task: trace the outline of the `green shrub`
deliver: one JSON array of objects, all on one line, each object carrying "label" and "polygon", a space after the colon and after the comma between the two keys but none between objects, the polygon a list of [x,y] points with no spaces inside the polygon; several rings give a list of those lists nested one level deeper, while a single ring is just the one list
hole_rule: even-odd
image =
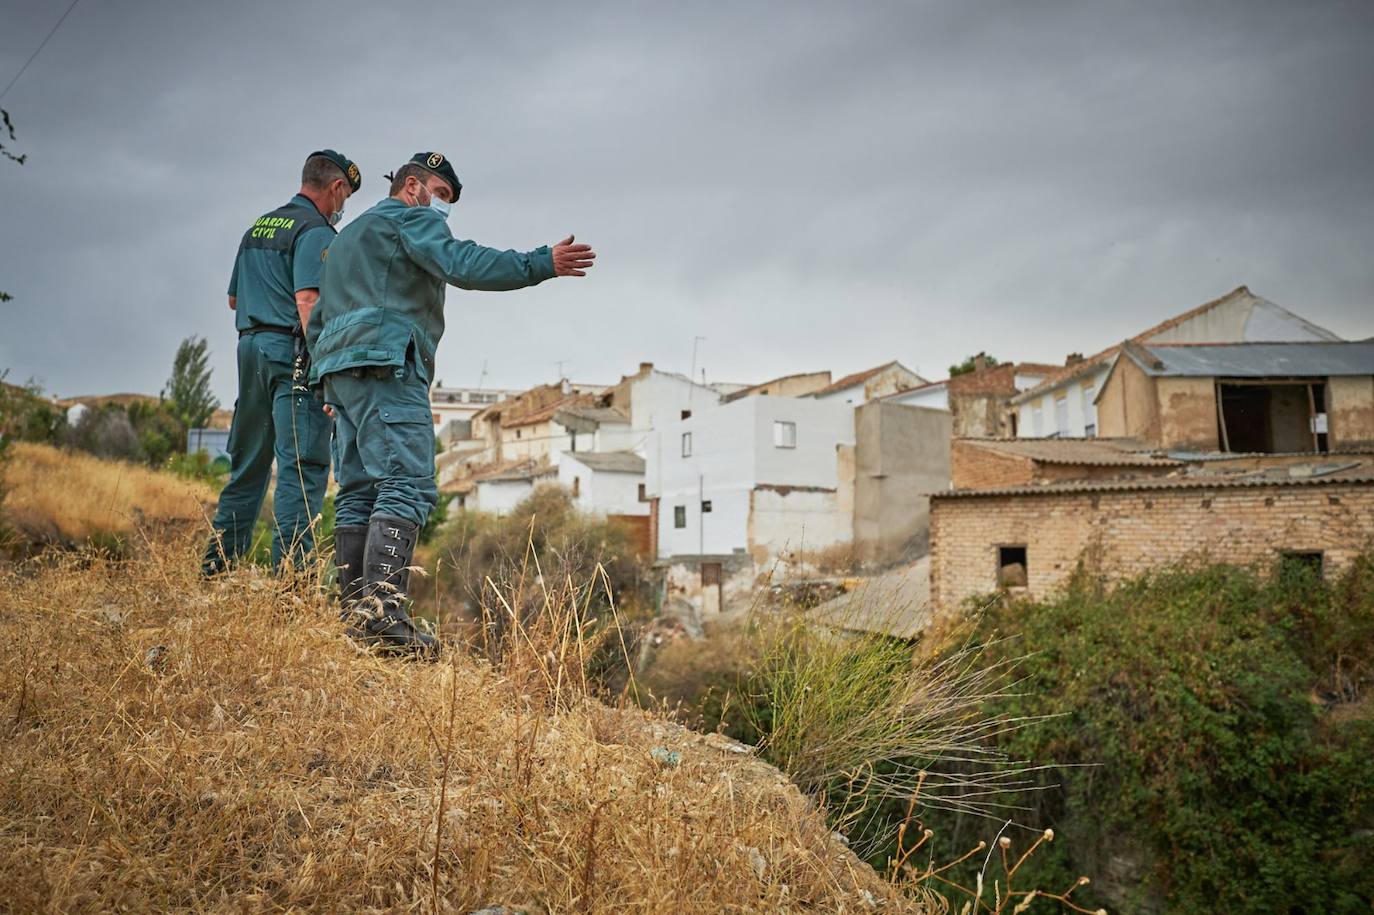
[{"label": "green shrub", "polygon": [[1002,735],[998,745],[1012,757],[1056,764],[1034,809],[1017,820],[1037,828],[1051,826],[1067,839],[1031,865],[1031,883],[1050,886],[1078,872],[1094,875],[1097,896],[1123,910],[1180,913],[1369,912],[1374,887],[1374,562],[1362,560],[1336,583],[1326,584],[1310,572],[1289,570],[1268,580],[1232,567],[1164,571],[1125,585],[1105,596],[1081,580],[1055,601],[1003,603],[980,621],[979,637],[1014,636],[1012,650],[1025,656],[1026,687],[1020,695],[995,700],[990,710],[1009,717],[1042,717],[1038,724]]}]

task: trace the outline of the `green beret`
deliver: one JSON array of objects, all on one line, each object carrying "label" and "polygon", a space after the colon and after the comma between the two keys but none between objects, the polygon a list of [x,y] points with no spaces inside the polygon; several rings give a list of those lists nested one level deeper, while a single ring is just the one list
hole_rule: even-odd
[{"label": "green beret", "polygon": [[450,185],[453,190],[453,202],[457,201],[461,194],[462,186],[452,166],[445,156],[439,152],[419,152],[413,156],[409,163],[417,165],[433,173]]},{"label": "green beret", "polygon": [[337,165],[344,174],[353,192],[357,192],[361,185],[361,177],[359,169],[354,162],[335,150],[331,149],[313,151],[308,158],[323,157]]}]

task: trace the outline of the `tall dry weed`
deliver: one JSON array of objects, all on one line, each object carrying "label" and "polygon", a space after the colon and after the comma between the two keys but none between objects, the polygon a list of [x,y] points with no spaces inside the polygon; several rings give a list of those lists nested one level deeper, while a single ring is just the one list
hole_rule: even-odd
[{"label": "tall dry weed", "polygon": [[141,523],[196,522],[204,518],[208,506],[214,503],[214,494],[207,486],[131,463],[111,461],[31,442],[13,442],[0,469],[7,494],[3,507],[5,524],[27,541],[81,543],[90,539],[132,534]]},{"label": "tall dry weed", "polygon": [[924,905],[888,885],[833,838],[822,814],[779,774],[727,742],[713,742],[638,710],[611,708],[588,697],[576,665],[579,613],[553,604],[546,636],[527,634],[523,658],[510,652],[497,667],[455,649],[436,665],[385,660],[359,650],[343,636],[334,611],[312,580],[280,580],[248,568],[208,584],[196,577],[195,544],[187,536],[175,543],[153,542],[138,562],[74,554],[15,567],[0,576],[0,874],[7,889],[4,905],[18,910],[471,911],[485,905],[525,906],[533,912],[802,912],[925,911]]}]

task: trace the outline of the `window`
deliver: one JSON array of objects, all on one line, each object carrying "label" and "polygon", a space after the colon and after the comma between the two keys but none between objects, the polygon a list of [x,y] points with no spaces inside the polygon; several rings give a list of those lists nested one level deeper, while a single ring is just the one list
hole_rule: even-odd
[{"label": "window", "polygon": [[703,500],[701,503],[701,509],[702,513],[712,513],[712,504],[711,500]]},{"label": "window", "polygon": [[574,498],[577,498],[580,494],[580,477],[574,476],[571,490]]},{"label": "window", "polygon": [[686,527],[686,506],[674,506],[674,527],[677,529],[682,529]]},{"label": "window", "polygon": [[690,457],[692,454],[692,433],[688,432],[682,434],[681,449],[681,457]]},{"label": "window", "polygon": [[692,413],[691,409],[685,409],[680,411],[680,419],[685,420],[691,417]]},{"label": "window", "polygon": [[519,439],[522,437],[522,430],[520,429],[516,429],[516,438]]},{"label": "window", "polygon": [[1289,551],[1280,553],[1278,568],[1279,577],[1286,580],[1301,580],[1305,578],[1319,579],[1323,578],[1324,554],[1320,551]]},{"label": "window", "polygon": [[1066,393],[1055,398],[1055,413],[1056,435],[1059,437],[1068,437],[1070,433],[1068,413],[1068,399]]},{"label": "window", "polygon": [[1082,412],[1085,424],[1084,433],[1085,437],[1095,437],[1097,428],[1095,406],[1094,400],[1096,392],[1094,383],[1087,383],[1082,388]]},{"label": "window", "polygon": [[1039,437],[1043,435],[1043,417],[1040,403],[1037,403],[1031,407],[1032,416],[1032,432],[1035,437]]},{"label": "window", "polygon": [[649,501],[646,492],[646,483],[639,483],[637,489],[637,500],[640,502],[644,502]]},{"label": "window", "polygon": [[570,430],[570,452],[576,452],[577,446],[577,432],[574,430]]},{"label": "window", "polygon": [[796,448],[796,423],[789,421],[775,421],[773,425],[773,431],[774,447],[779,448]]},{"label": "window", "polygon": [[997,575],[997,584],[1000,589],[1027,588],[1028,582],[1027,548],[1025,545],[998,546],[997,551],[998,570]]}]

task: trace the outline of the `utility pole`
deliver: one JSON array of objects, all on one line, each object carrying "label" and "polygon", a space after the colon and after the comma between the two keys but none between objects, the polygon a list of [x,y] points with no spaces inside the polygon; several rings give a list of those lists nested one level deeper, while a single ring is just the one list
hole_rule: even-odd
[{"label": "utility pole", "polygon": [[[691,367],[688,377],[690,382],[695,382],[696,367],[699,343],[705,341],[706,337],[698,335],[693,337],[693,347]],[[689,388],[689,409],[692,402],[694,388]]]},{"label": "utility pole", "polygon": [[556,360],[554,363],[556,367],[558,381],[564,378],[563,366],[570,363],[573,360],[565,359],[561,360]]}]

